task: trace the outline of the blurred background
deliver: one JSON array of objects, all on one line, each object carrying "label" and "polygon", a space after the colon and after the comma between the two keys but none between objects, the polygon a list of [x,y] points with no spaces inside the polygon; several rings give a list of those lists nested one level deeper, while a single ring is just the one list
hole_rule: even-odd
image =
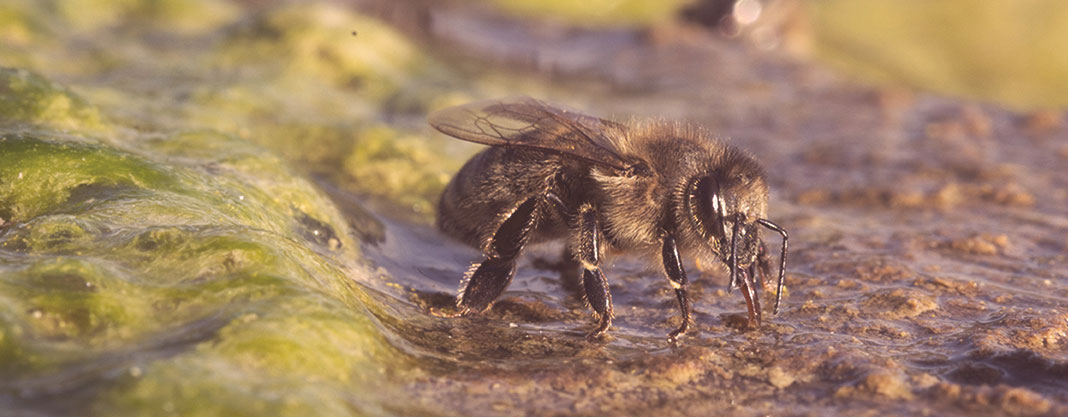
[{"label": "blurred background", "polygon": [[[478,149],[436,138],[427,146],[422,118],[428,111],[480,98],[526,94],[583,108],[605,106],[604,116],[640,114],[693,119],[722,118],[724,123],[749,100],[769,111],[822,81],[816,75],[795,78],[788,92],[773,83],[793,75],[790,65],[811,65],[884,92],[888,103],[919,90],[1010,108],[1039,125],[1061,123],[1054,111],[1068,104],[1068,24],[1068,11],[1054,0],[974,3],[962,0],[924,2],[753,0],[593,0],[581,2],[504,0],[480,1],[361,0],[320,2],[180,0],[98,0],[36,1],[10,0],[0,7],[0,64],[35,72],[68,85],[97,106],[112,107],[111,117],[124,117],[142,125],[210,128],[257,142],[314,171],[328,171],[351,185],[375,184],[360,190],[399,201],[425,215],[455,164],[428,160],[436,147],[458,157]],[[617,95],[651,93],[647,104],[612,106],[605,92]],[[396,165],[419,160],[409,178],[395,177]],[[703,101],[702,114],[686,114],[689,100]],[[778,98],[762,97],[775,89]]]}]

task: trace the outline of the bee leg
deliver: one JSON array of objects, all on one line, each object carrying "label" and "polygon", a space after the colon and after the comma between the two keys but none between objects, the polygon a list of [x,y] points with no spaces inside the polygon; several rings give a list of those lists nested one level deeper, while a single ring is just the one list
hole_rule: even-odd
[{"label": "bee leg", "polygon": [[608,330],[611,325],[613,318],[612,300],[608,285],[607,280],[600,268],[594,268],[592,269],[584,269],[583,274],[583,286],[585,294],[585,300],[590,306],[599,316],[599,323],[597,327],[586,336],[588,340],[593,340],[599,337]]},{"label": "bee leg", "polygon": [[[739,275],[739,281],[741,284],[741,291],[746,301],[748,313],[748,325],[752,328],[759,327],[761,322],[761,312],[759,300],[759,295],[756,291],[756,285],[752,276],[743,269]],[[754,269],[750,266],[749,270]]]},{"label": "bee leg", "polygon": [[[754,303],[754,307],[756,311],[757,325],[759,326],[762,320],[762,312],[759,298],[759,294],[763,289],[765,285],[769,283],[768,278],[770,274],[769,266],[766,263],[762,264],[755,262],[749,266],[748,277],[751,287],[754,293],[753,297]],[[765,255],[765,261],[767,260],[767,256]]]},{"label": "bee leg", "polygon": [[671,285],[674,289],[678,300],[682,317],[682,322],[679,328],[669,333],[668,338],[669,342],[673,343],[688,330],[691,324],[691,314],[690,303],[687,292],[688,284],[688,280],[680,258],[674,237],[670,235],[665,234],[663,238],[662,255],[665,271]]},{"label": "bee leg", "polygon": [[613,318],[612,299],[607,280],[605,276],[599,267],[601,235],[595,209],[589,204],[583,204],[579,209],[577,215],[576,241],[572,242],[573,250],[577,259],[583,267],[583,273],[582,284],[585,302],[594,310],[599,317],[599,325],[587,335],[587,339],[593,340],[603,334],[611,325]]},{"label": "bee leg", "polygon": [[500,226],[495,233],[490,244],[490,253],[485,260],[470,269],[466,276],[457,300],[457,305],[463,314],[485,311],[497,299],[510,283],[516,268],[516,259],[537,223],[538,198],[530,198],[520,204]]}]

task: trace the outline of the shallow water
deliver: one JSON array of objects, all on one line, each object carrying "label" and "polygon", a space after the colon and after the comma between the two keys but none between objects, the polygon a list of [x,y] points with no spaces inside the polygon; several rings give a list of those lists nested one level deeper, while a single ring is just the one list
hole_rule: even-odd
[{"label": "shallow water", "polygon": [[[400,30],[335,6],[255,6],[252,15],[234,6],[215,23],[146,14],[150,23],[179,19],[174,31],[129,24],[68,32],[28,3],[15,3],[27,21],[49,29],[0,56],[42,74],[5,70],[0,176],[0,330],[0,406],[16,415],[62,415],[88,409],[97,414],[414,415],[680,414],[685,415],[969,414],[1060,415],[1068,413],[1068,228],[1068,133],[1061,112],[1012,113],[997,106],[899,89],[866,87],[744,37],[731,39],[697,28],[563,30],[462,8],[414,9],[436,23],[412,28],[399,13],[361,4]],[[441,235],[430,226],[430,206],[451,172],[478,147],[432,134],[421,120],[428,110],[477,98],[523,93],[617,118],[662,116],[704,123],[764,162],[772,189],[771,218],[790,230],[790,259],[783,310],[756,329],[745,328],[743,297],[725,291],[725,268],[689,264],[697,326],[675,347],[664,336],[678,325],[676,302],[665,279],[631,259],[613,259],[607,269],[618,319],[604,342],[585,341],[594,319],[560,273],[545,266],[559,260],[559,244],[536,245],[522,260],[514,283],[492,310],[479,317],[449,318],[459,277],[480,254]],[[38,64],[58,56],[82,58],[84,66],[63,70]],[[82,41],[113,43],[87,56]],[[453,23],[462,22],[467,32],[501,36],[459,36]],[[187,2],[195,12],[215,2]]]}]

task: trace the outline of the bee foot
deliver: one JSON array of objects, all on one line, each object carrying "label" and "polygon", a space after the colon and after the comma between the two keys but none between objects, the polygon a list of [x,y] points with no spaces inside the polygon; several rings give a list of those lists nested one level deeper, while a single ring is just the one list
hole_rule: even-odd
[{"label": "bee foot", "polygon": [[668,335],[667,339],[668,343],[672,345],[676,345],[681,337],[685,335],[687,328],[683,327],[685,328],[680,328],[673,331]]},{"label": "bee foot", "polygon": [[596,331],[596,330],[587,334],[584,338],[589,342],[594,343],[603,341],[605,331]]}]

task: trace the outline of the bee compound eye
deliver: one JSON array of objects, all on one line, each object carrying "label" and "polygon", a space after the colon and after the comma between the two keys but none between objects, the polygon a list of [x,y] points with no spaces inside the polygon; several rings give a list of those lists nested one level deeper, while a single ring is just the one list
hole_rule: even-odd
[{"label": "bee compound eye", "polygon": [[691,198],[695,199],[692,204],[696,204],[698,221],[708,234],[715,237],[723,238],[727,236],[727,228],[725,222],[726,203],[722,195],[719,181],[714,176],[705,176],[696,181]]}]

